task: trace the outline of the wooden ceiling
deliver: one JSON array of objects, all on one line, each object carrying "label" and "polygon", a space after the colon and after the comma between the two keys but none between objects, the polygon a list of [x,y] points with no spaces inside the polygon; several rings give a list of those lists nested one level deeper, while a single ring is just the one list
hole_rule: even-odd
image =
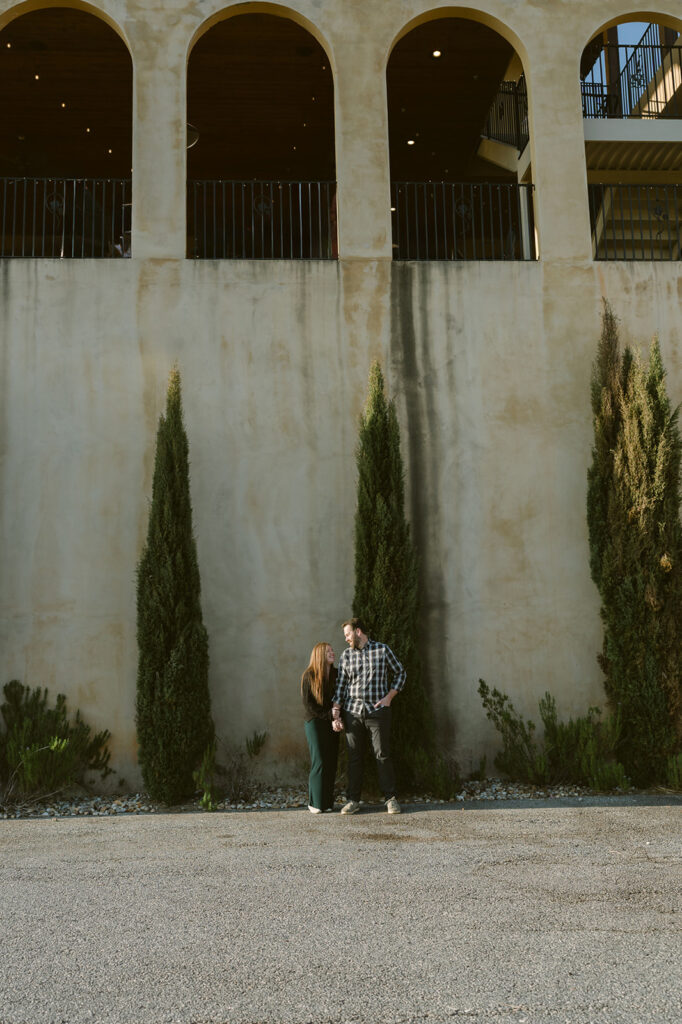
[{"label": "wooden ceiling", "polygon": [[130,177],[132,148],[132,64],[128,50],[117,34],[98,17],[67,8],[53,8],[23,15],[10,23],[0,34],[0,108],[4,112],[0,124],[0,174],[19,176]]},{"label": "wooden ceiling", "polygon": [[[393,180],[425,181],[430,180],[463,180],[498,177],[503,173],[477,159],[475,155],[488,113],[514,52],[510,44],[494,31],[470,19],[445,18],[428,22],[418,27],[398,42],[391,55],[387,71],[391,176]],[[433,57],[433,51],[440,51],[441,57]],[[414,145],[407,146],[408,139],[414,139]]]},{"label": "wooden ceiling", "polygon": [[241,15],[220,22],[198,40],[190,56],[188,71],[188,120],[199,130],[199,142],[188,153],[188,177],[193,178],[335,180],[333,97],[333,75],[323,48],[307,31],[288,19],[265,15]]},{"label": "wooden ceiling", "polygon": [[[332,73],[324,50],[310,34],[288,19],[265,15],[241,15],[218,23],[197,42],[190,57],[188,72],[188,119],[199,131],[199,142],[187,152],[189,178],[335,179]],[[131,167],[132,109],[132,64],[127,48],[115,32],[95,16],[67,8],[51,8],[18,17],[0,33],[0,101],[4,113],[0,128],[0,176],[129,177]],[[499,176],[495,169],[475,159],[481,129],[513,51],[510,45],[492,30],[466,19],[438,19],[417,28],[396,45],[388,65],[389,138],[392,178],[403,180],[439,180]]]}]

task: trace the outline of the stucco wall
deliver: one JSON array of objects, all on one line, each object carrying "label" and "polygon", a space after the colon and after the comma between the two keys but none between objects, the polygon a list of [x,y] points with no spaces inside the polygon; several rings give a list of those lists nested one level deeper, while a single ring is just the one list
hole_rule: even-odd
[{"label": "stucco wall", "polygon": [[256,728],[270,731],[270,754],[289,772],[303,751],[295,687],[309,650],[322,637],[341,647],[340,626],[352,599],[356,428],[370,361],[380,356],[400,412],[412,521],[423,564],[423,652],[441,723],[466,768],[494,742],[475,693],[478,677],[504,687],[529,714],[547,687],[571,714],[600,699],[598,603],[589,575],[584,508],[590,445],[589,375],[598,333],[600,296],[605,292],[623,320],[623,339],[640,342],[659,330],[673,401],[682,396],[678,271],[675,265],[548,267],[541,264],[439,265],[147,262],[18,261],[2,265],[1,637],[4,675],[65,692],[95,726],[111,728],[116,765],[134,778],[135,570],[146,528],[155,432],[169,368],[176,359],[182,371],[205,616],[211,642],[211,685],[219,733],[239,740]]},{"label": "stucco wall", "polygon": [[[304,757],[296,686],[312,644],[323,637],[342,647],[339,626],[352,602],[356,427],[371,359],[381,357],[400,413],[413,527],[422,558],[424,659],[442,727],[466,771],[495,741],[475,693],[479,676],[509,692],[520,709],[533,714],[545,688],[554,691],[563,712],[578,713],[603,698],[595,654],[601,644],[597,597],[588,572],[584,485],[591,443],[589,380],[604,294],[623,321],[623,341],[642,343],[658,330],[674,404],[682,398],[680,350],[680,264],[594,264],[591,256],[577,62],[583,45],[605,19],[636,9],[605,0],[597,17],[591,2],[489,2],[480,16],[508,35],[524,59],[530,90],[533,164],[541,260],[533,264],[391,264],[384,72],[390,48],[401,31],[429,8],[426,4],[307,1],[292,5],[326,44],[334,67],[341,260],[337,263],[194,262],[184,260],[184,74],[189,43],[220,8],[218,3],[118,2],[105,7],[131,47],[135,74],[133,259],[117,261],[3,261],[0,267],[2,425],[0,429],[0,631],[3,676],[63,691],[94,726],[112,729],[115,767],[136,782],[134,723],[135,670],[135,569],[145,534],[156,425],[170,367],[177,360],[182,373],[205,616],[211,644],[211,685],[219,734],[240,740],[254,729],[268,729],[270,758],[289,773]],[[0,25],[32,5],[0,5]],[[682,16],[679,3],[664,13]]]}]

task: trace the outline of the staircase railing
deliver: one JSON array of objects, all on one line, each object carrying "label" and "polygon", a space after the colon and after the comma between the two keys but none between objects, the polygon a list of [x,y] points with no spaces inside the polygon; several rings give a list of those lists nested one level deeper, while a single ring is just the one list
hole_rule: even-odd
[{"label": "staircase railing", "polygon": [[594,259],[600,260],[645,260],[676,261],[682,258],[680,245],[682,214],[682,185],[625,185],[591,184],[588,188]]},{"label": "staircase railing", "polygon": [[523,75],[519,81],[501,81],[496,97],[491,106],[482,135],[488,138],[517,147],[520,156],[529,141],[528,114],[528,99],[525,78]]},{"label": "staircase railing", "polygon": [[[682,118],[682,49],[679,45],[641,44],[634,46],[607,43],[603,45],[599,58],[582,80],[583,114],[584,118]],[[615,66],[621,68],[618,78],[610,80],[607,68]]]}]

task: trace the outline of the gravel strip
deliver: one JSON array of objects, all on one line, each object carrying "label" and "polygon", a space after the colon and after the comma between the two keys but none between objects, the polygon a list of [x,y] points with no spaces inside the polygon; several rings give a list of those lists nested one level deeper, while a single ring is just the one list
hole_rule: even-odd
[{"label": "gravel strip", "polygon": [[[108,816],[166,813],[170,808],[153,802],[146,794],[136,793],[131,795],[78,797],[73,799],[63,798],[3,808],[0,812],[0,818],[103,817]],[[571,798],[581,799],[598,795],[588,788],[570,785],[539,787],[494,779],[467,782],[451,802],[424,794],[414,794],[405,798],[402,803],[414,805],[441,805],[469,801],[551,800]],[[225,800],[217,802],[216,810],[271,810],[307,807],[308,798],[306,789],[299,787],[265,788],[254,802],[232,802]],[[172,810],[204,813],[197,799]],[[345,802],[345,796],[342,792],[336,797],[339,807]],[[623,795],[624,791],[615,789],[614,795]]]}]

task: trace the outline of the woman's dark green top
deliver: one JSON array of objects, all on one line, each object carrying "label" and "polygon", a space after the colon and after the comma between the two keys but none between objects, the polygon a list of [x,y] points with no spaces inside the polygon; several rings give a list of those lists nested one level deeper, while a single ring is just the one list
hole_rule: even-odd
[{"label": "woman's dark green top", "polygon": [[337,668],[332,665],[323,688],[323,700],[320,705],[311,692],[310,685],[310,675],[308,671],[304,674],[302,685],[302,699],[304,710],[305,722],[315,719],[324,719],[331,720],[331,713],[332,699],[335,691],[337,678]]}]

